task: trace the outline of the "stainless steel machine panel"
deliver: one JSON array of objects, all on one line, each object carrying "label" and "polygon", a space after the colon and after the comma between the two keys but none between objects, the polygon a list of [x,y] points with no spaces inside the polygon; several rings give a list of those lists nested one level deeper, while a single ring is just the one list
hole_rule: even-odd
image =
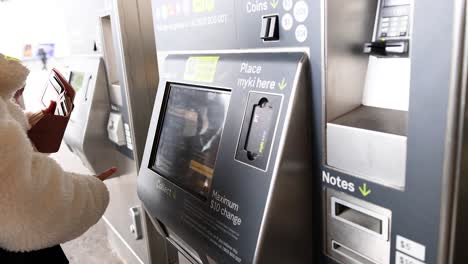
[{"label": "stainless steel machine panel", "polygon": [[[180,77],[182,67],[176,68],[175,57],[237,53],[248,58],[253,53],[269,54],[302,50],[308,58],[309,81],[305,81],[312,96],[308,121],[301,123],[312,127],[312,160],[307,174],[315,191],[310,193],[310,207],[321,214],[320,223],[309,222],[315,232],[313,238],[320,241],[320,246],[306,249],[316,253],[315,263],[463,263],[463,242],[467,232],[463,227],[466,184],[462,177],[464,152],[457,145],[463,143],[464,112],[466,67],[463,63],[466,29],[466,0],[437,1],[433,0],[339,0],[309,1],[305,0],[257,1],[244,0],[230,1],[203,0],[183,2],[178,9],[177,2],[153,0],[153,8],[157,46],[161,61],[168,55],[163,73],[167,83],[178,79],[180,83],[210,86],[196,78],[185,80]],[[213,263],[213,258],[198,253],[201,242],[188,240],[179,229],[166,225],[168,218],[156,218],[170,212],[164,207],[149,206],[148,210],[156,223],[163,228],[168,241],[189,261]],[[338,200],[345,202],[337,205],[336,218],[330,214],[331,225],[327,225],[327,212],[334,212],[327,204],[327,193],[336,193]],[[285,231],[280,234],[273,232],[264,242],[275,244],[288,234],[290,226],[279,224],[276,229]],[[237,147],[254,157],[261,142],[254,136],[253,141]],[[306,197],[295,193],[270,200],[270,206],[282,206],[285,200]],[[359,213],[370,216],[357,223],[368,227],[368,232],[347,223],[351,216],[363,216]],[[372,235],[378,226],[382,227],[388,218],[388,239]],[[360,237],[374,238],[380,241],[367,247],[354,242]],[[166,198],[162,194],[144,201],[149,204],[163,204]],[[152,189],[158,182],[141,186],[148,195],[160,192]],[[268,263],[303,263],[277,258],[272,256]],[[242,162],[260,171],[265,164],[250,164],[247,156]],[[295,152],[285,145],[283,157],[294,156]],[[279,251],[289,243],[285,242],[275,248]],[[269,221],[286,218],[286,213]],[[294,168],[296,163],[292,162],[286,167]],[[222,75],[230,75],[231,71],[223,71]],[[355,234],[346,238],[346,232]],[[298,149],[303,148],[288,141]]]},{"label": "stainless steel machine panel", "polygon": [[313,221],[310,208],[302,202],[312,199],[311,178],[307,175],[311,168],[311,153],[310,128],[304,125],[309,118],[310,96],[307,89],[307,60],[304,53],[282,53],[272,54],[253,53],[247,54],[173,55],[166,57],[164,77],[171,73],[171,78],[161,79],[139,178],[138,193],[150,215],[164,226],[166,239],[196,263],[297,263],[312,261],[312,252],[308,249],[313,247],[310,222]]},{"label": "stainless steel machine panel", "polygon": [[[119,157],[117,165],[120,173],[120,177],[109,180],[108,185],[111,196],[111,202],[106,214],[106,218],[112,232],[111,240],[121,254],[127,262],[157,263],[158,259],[153,259],[152,249],[148,245],[149,241],[157,243],[158,239],[147,235],[157,233],[148,231],[144,215],[145,211],[141,209],[142,218],[140,216],[142,236],[135,236],[137,225],[134,215],[129,213],[132,208],[141,208],[141,203],[136,194],[136,181],[150,119],[150,111],[155,97],[158,79],[158,72],[157,59],[154,44],[154,32],[150,4],[150,0],[140,0],[128,1],[112,0],[108,11],[103,12],[100,18],[103,51],[109,83],[110,113],[107,123],[108,140],[114,147]],[[161,248],[160,244],[152,245],[156,248]]]},{"label": "stainless steel machine panel", "polygon": [[117,160],[114,148],[110,142],[106,140],[107,136],[107,132],[106,127],[110,109],[106,75],[105,71],[104,62],[101,56],[80,56],[72,57],[67,59],[67,65],[70,72],[70,83],[76,91],[76,97],[74,102],[75,108],[71,115],[70,120],[64,136],[64,141],[71,151],[80,158],[84,165],[94,173],[99,173],[117,164]]}]

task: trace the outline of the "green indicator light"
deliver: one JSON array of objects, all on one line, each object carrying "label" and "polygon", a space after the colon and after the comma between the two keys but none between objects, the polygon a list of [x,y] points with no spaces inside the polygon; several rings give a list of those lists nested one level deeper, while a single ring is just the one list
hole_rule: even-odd
[{"label": "green indicator light", "polygon": [[264,147],[264,142],[261,142],[260,145],[259,149],[259,153],[263,153]]}]

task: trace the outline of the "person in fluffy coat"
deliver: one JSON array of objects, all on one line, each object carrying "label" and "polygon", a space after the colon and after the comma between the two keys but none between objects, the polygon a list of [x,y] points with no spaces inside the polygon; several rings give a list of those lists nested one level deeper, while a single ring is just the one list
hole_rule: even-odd
[{"label": "person in fluffy coat", "polygon": [[[100,219],[105,211],[109,202],[109,194],[103,180],[116,172],[114,167],[96,177],[66,172],[51,158],[45,154],[36,152],[27,135],[30,126],[24,112],[12,99],[15,92],[24,86],[29,70],[18,61],[11,59],[0,54],[0,250],[0,263],[9,263],[4,259],[11,251],[19,254],[26,252],[35,252],[55,246],[78,237],[86,231]],[[47,263],[56,263],[53,259],[49,259]],[[34,263],[42,263],[38,258]]]}]

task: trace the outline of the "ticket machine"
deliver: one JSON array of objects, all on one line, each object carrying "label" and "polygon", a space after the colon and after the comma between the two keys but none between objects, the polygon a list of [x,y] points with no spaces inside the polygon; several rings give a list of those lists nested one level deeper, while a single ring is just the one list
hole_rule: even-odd
[{"label": "ticket machine", "polygon": [[156,44],[161,67],[159,85],[138,180],[138,193],[152,221],[167,242],[167,262],[173,263],[312,263],[319,240],[312,233],[313,223],[319,224],[320,214],[313,215],[311,202],[318,193],[313,191],[314,176],[318,173],[318,162],[314,155],[313,110],[319,97],[312,96],[311,76],[320,77],[320,67],[311,66],[310,45],[312,38],[308,33],[314,31],[313,18],[316,14],[304,0],[297,3],[293,14],[293,1],[273,5],[268,2],[236,1],[182,1],[179,6],[176,2],[152,1]]},{"label": "ticket machine", "polygon": [[138,193],[152,221],[167,242],[168,261],[172,263],[338,263],[346,264],[433,263],[462,263],[466,253],[462,245],[467,232],[463,225],[466,218],[466,185],[464,154],[466,73],[465,33],[466,1],[375,0],[275,1],[224,1],[204,0],[175,2],[154,0],[152,4],[161,78],[138,180]]},{"label": "ticket machine", "polygon": [[[163,224],[169,244],[178,249],[178,253],[195,263],[250,263],[258,261],[287,260],[299,260],[310,259],[311,236],[309,223],[311,211],[302,202],[312,199],[310,190],[311,184],[311,129],[301,125],[310,121],[310,94],[308,88],[307,56],[303,53],[273,54],[252,53],[247,55],[234,54],[190,55],[171,55],[166,58],[166,70],[176,74],[161,82],[153,114],[154,118],[149,131],[146,150],[139,176],[139,194],[152,216]],[[249,85],[249,79],[256,79]]]},{"label": "ticket machine", "polygon": [[117,164],[117,158],[114,152],[114,148],[110,142],[106,140],[107,134],[105,129],[109,113],[109,104],[106,73],[102,56],[96,55],[89,56],[80,56],[70,57],[66,59],[67,69],[69,73],[69,82],[76,91],[75,106],[64,136],[64,141],[66,145],[74,154],[78,156],[84,165],[93,173],[99,173]]}]

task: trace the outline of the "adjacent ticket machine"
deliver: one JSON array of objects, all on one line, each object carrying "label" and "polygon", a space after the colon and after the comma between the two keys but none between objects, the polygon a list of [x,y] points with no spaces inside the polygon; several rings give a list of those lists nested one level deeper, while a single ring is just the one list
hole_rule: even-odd
[{"label": "adjacent ticket machine", "polygon": [[102,57],[98,55],[92,55],[90,56],[78,56],[67,58],[66,62],[69,73],[69,81],[76,92],[76,97],[74,103],[75,107],[66,130],[64,137],[64,141],[69,149],[80,158],[84,165],[93,173],[99,173],[118,163],[114,148],[110,142],[106,140],[107,134],[105,129],[109,113],[109,104],[106,73]]},{"label": "adjacent ticket machine", "polygon": [[102,45],[98,45],[100,56],[83,56],[65,59],[70,71],[70,82],[77,91],[74,110],[65,135],[65,142],[73,152],[77,155],[90,171],[80,171],[84,173],[99,173],[112,166],[118,167],[117,175],[106,181],[110,195],[110,203],[104,216],[108,229],[107,235],[112,246],[127,263],[149,263],[151,258],[147,243],[152,243],[153,247],[159,247],[150,241],[159,241],[146,232],[145,216],[136,192],[136,180],[150,119],[150,113],[156,92],[158,75],[150,2],[142,0],[134,1],[124,1],[116,0],[108,2],[107,9],[101,12],[99,24]]}]

